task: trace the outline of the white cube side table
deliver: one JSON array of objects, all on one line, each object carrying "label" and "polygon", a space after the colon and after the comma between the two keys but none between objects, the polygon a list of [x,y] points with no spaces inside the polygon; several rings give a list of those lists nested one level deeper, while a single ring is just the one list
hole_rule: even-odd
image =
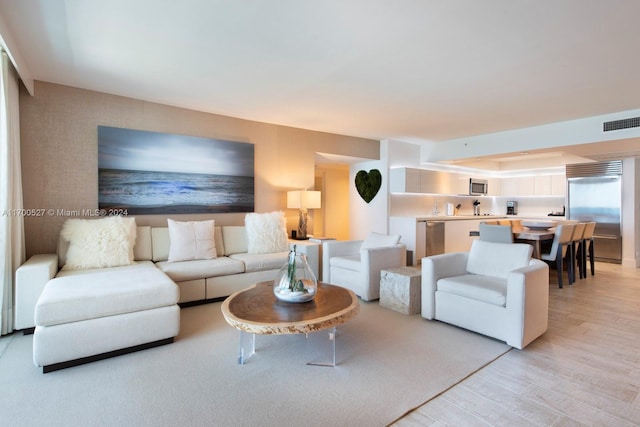
[{"label": "white cube side table", "polygon": [[380,298],[379,302],[381,306],[397,311],[404,314],[418,314],[421,310],[421,272],[420,268],[406,267],[400,267],[391,269],[381,270],[380,287]]}]

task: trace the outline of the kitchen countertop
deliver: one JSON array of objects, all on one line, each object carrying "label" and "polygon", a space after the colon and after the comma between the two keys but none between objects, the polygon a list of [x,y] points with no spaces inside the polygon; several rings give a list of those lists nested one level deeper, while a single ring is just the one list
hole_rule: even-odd
[{"label": "kitchen countertop", "polygon": [[467,220],[487,220],[496,219],[507,218],[507,216],[493,215],[456,215],[452,216],[442,215],[435,216],[431,215],[431,216],[416,217],[416,220],[421,221],[444,221]]},{"label": "kitchen countertop", "polygon": [[561,221],[565,219],[565,217],[557,216],[533,215],[481,215],[477,216],[471,215],[453,215],[455,216],[439,215],[437,216],[431,215],[429,216],[404,217],[407,218],[415,218],[416,221],[445,221],[468,220],[482,220],[503,219],[526,220],[550,220]]}]

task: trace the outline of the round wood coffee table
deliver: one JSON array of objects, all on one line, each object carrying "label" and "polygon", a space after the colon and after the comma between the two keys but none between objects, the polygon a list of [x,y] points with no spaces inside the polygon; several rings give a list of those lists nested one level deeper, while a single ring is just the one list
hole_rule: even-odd
[{"label": "round wood coffee table", "polygon": [[278,300],[273,293],[273,281],[259,283],[247,289],[234,293],[225,300],[222,305],[222,311],[225,321],[240,331],[240,346],[238,358],[238,364],[243,364],[255,353],[255,334],[269,335],[276,334],[306,334],[308,338],[311,333],[323,330],[329,330],[330,359],[328,363],[308,363],[313,364],[335,366],[335,332],[336,326],[344,323],[357,315],[359,311],[359,303],[356,295],[350,290],[337,286],[319,282],[315,298],[311,301],[303,303],[291,303]]}]

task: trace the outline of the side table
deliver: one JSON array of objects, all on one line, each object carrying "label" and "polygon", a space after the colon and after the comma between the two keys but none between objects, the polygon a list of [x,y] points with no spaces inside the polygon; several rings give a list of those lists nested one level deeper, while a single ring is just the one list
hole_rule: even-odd
[{"label": "side table", "polygon": [[380,298],[379,302],[381,306],[392,309],[404,314],[418,314],[421,310],[421,269],[408,266],[390,269],[381,270],[380,287]]}]

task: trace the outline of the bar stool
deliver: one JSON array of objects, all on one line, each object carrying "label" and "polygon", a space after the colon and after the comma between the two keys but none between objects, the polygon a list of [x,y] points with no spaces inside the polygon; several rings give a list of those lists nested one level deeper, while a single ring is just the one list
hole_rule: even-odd
[{"label": "bar stool", "polygon": [[570,247],[570,256],[572,273],[572,277],[570,280],[570,284],[575,282],[575,266],[578,265],[579,276],[582,280],[586,275],[583,270],[582,262],[577,262],[577,258],[576,254],[579,245],[582,241],[585,228],[587,223],[576,223],[574,230]]},{"label": "bar stool", "polygon": [[575,225],[570,223],[565,223],[557,226],[555,232],[554,238],[549,253],[541,253],[539,258],[549,263],[555,261],[558,277],[558,282],[559,288],[563,288],[562,278],[563,266],[563,262],[566,261],[569,281],[571,285],[571,271],[570,252],[569,247],[571,246]]},{"label": "bar stool", "polygon": [[596,222],[587,222],[585,228],[582,241],[580,244],[580,248],[579,253],[581,257],[581,260],[584,273],[584,277],[586,277],[587,265],[587,257],[589,258],[590,264],[591,275],[594,276],[594,244],[593,246],[594,239],[593,237],[595,232]]}]

